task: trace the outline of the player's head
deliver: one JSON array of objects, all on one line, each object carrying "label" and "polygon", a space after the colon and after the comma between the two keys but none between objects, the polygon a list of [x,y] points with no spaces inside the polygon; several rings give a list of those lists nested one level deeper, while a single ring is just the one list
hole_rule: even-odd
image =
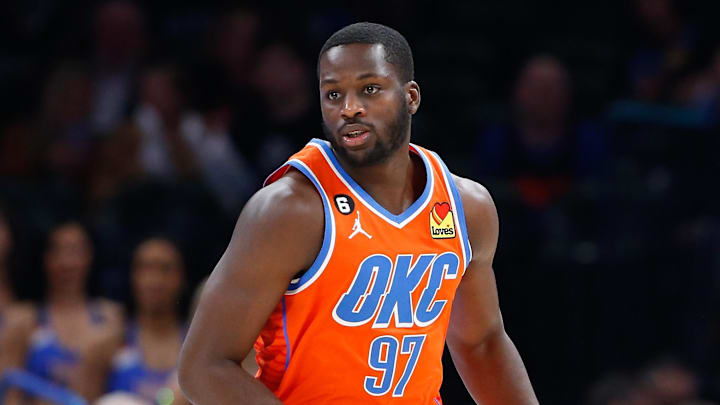
[{"label": "player's head", "polygon": [[356,23],[343,28],[332,35],[321,49],[318,60],[318,73],[324,130],[335,151],[346,163],[358,166],[368,166],[381,163],[409,142],[411,117],[418,109],[420,102],[420,88],[414,80],[414,72],[412,53],[406,40],[398,31],[382,25],[370,23]]},{"label": "player's head", "polygon": [[[414,62],[410,46],[404,36],[397,31],[384,25],[366,22],[362,22],[349,25],[335,32],[325,43],[321,49],[319,55],[319,59],[330,49],[337,46],[355,44],[382,45],[385,51],[384,57],[386,61],[394,66],[397,71],[399,79],[404,83],[414,80]],[[318,59],[318,75],[320,66]]]}]

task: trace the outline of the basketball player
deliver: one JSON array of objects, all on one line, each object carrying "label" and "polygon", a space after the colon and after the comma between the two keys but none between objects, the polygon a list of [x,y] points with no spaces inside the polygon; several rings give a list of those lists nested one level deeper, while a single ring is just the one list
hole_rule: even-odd
[{"label": "basketball player", "polygon": [[[320,51],[318,70],[322,114],[328,142],[315,139],[267,179],[266,185],[249,201],[240,216],[229,246],[209,279],[180,358],[180,385],[194,404],[403,404],[440,405],[439,389],[442,381],[441,356],[446,339],[457,368],[474,401],[487,405],[538,404],[516,348],[504,331],[491,264],[499,235],[496,210],[487,191],[477,183],[451,175],[437,155],[410,142],[411,117],[420,106],[420,88],[413,78],[413,60],[407,41],[396,31],[378,24],[351,24],[332,35]],[[259,370],[254,380],[239,365],[255,342]]]}]

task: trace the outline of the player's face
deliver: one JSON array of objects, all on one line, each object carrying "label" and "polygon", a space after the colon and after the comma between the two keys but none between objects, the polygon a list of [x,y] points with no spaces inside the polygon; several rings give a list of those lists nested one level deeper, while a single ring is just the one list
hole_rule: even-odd
[{"label": "player's face", "polygon": [[332,145],[334,150],[345,163],[355,166],[369,166],[382,163],[409,141],[410,117],[416,110],[419,103],[419,90],[415,82],[403,83],[399,78],[393,65],[385,61],[385,48],[379,44],[348,44],[334,47],[325,52],[320,60],[319,72],[321,105],[325,135]]}]

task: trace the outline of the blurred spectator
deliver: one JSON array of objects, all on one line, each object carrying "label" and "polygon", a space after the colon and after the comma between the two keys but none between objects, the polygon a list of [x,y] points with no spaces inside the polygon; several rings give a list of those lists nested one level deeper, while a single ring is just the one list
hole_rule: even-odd
[{"label": "blurred spectator", "polygon": [[13,290],[11,275],[13,240],[13,236],[4,210],[0,207],[0,330],[2,330],[3,323],[2,320],[2,313],[9,303],[13,301],[15,296]]},{"label": "blurred spectator", "polygon": [[122,391],[134,394],[148,401],[153,402],[169,389],[177,364],[177,360],[185,333],[185,324],[182,318],[178,304],[185,285],[185,267],[180,251],[169,239],[153,238],[144,241],[136,248],[133,259],[131,273],[134,302],[134,318],[128,323],[125,346],[115,355],[108,383],[109,392]]},{"label": "blurred spectator", "polygon": [[94,151],[95,137],[91,129],[89,120],[91,105],[89,76],[84,67],[75,63],[69,62],[61,65],[50,78],[46,87],[44,96],[43,109],[40,122],[40,133],[43,151],[42,160],[48,172],[52,177],[67,181],[78,186],[83,183],[87,177],[91,156]]},{"label": "blurred spectator", "polygon": [[33,123],[18,123],[6,129],[2,142],[0,171],[8,174],[27,178],[45,176],[76,186],[81,185],[86,178],[95,142],[95,138],[90,125],[90,115],[91,104],[88,72],[82,64],[74,61],[66,61],[59,64],[53,71],[46,82],[37,121]]},{"label": "blurred spectator", "polygon": [[260,25],[260,19],[252,9],[238,9],[230,12],[221,17],[219,23],[209,32],[207,45],[208,57],[203,61],[202,76],[211,83],[221,83],[220,86],[229,90],[232,104],[235,109],[244,111],[252,101],[249,94],[250,84],[249,80],[251,71],[254,65],[256,39]]},{"label": "blurred spectator", "polygon": [[647,367],[641,374],[641,380],[643,385],[653,396],[657,405],[671,405],[685,403],[698,399],[699,391],[699,380],[693,371],[673,360],[663,360]]},{"label": "blurred spectator", "polygon": [[[253,9],[234,9],[220,17],[218,22],[208,32],[205,49],[200,60],[196,62],[196,66],[193,74],[196,92],[200,94],[201,104],[206,104],[209,92],[211,98],[222,93],[223,103],[229,105],[232,116],[232,122],[244,123],[253,118],[252,106],[257,102],[251,86],[251,75],[256,59],[256,42],[261,22],[259,17]],[[252,146],[253,136],[248,136],[248,132],[240,130],[239,136],[235,136],[236,146],[241,153],[247,156],[253,151],[248,145]]]},{"label": "blurred spectator", "polygon": [[685,80],[680,89],[679,100],[686,105],[704,110],[715,117],[720,117],[720,46],[715,51],[708,65],[704,67],[696,74]]},{"label": "blurred spectator", "polygon": [[636,379],[628,375],[620,374],[611,374],[599,380],[590,388],[587,405],[656,405],[652,397],[637,384]]},{"label": "blurred spectator", "polygon": [[255,163],[262,176],[268,175],[298,149],[314,137],[321,137],[320,116],[311,71],[306,63],[290,43],[279,41],[270,43],[259,52],[256,65],[252,73],[252,82],[260,102],[257,106],[259,109],[250,120],[237,123],[236,133],[244,138],[240,141],[245,143],[244,150],[254,150],[250,155],[255,158]]},{"label": "blurred spectator", "polygon": [[7,343],[8,308],[14,300],[15,296],[11,282],[10,274],[11,258],[13,246],[13,240],[11,231],[4,212],[0,206],[0,377],[7,368],[19,366],[19,361],[13,358],[15,353],[10,353],[7,347]]},{"label": "blurred spectator", "polygon": [[700,400],[687,400],[689,401],[684,401],[677,404],[679,405],[717,405],[717,403],[708,401]]},{"label": "blurred spectator", "polygon": [[215,95],[216,100],[207,100],[201,107],[201,116],[189,122],[183,135],[191,149],[200,171],[204,182],[214,194],[216,200],[230,217],[235,218],[247,199],[259,186],[260,180],[246,158],[238,150],[230,135],[230,127],[232,119],[231,107],[220,95]]},{"label": "blurred spectator", "polygon": [[[0,380],[6,371],[12,369],[19,369],[23,367],[23,355],[15,349],[23,344],[21,335],[12,332],[16,325],[22,322],[29,309],[27,305],[17,303],[13,277],[14,255],[14,240],[7,216],[7,211],[0,205]],[[4,398],[0,397],[0,402],[7,405],[15,405],[20,403],[20,392],[12,391],[6,394]]]},{"label": "blurred spectator", "polygon": [[149,402],[144,400],[138,396],[126,393],[110,393],[103,396],[96,401],[95,401],[94,405],[150,405],[154,402]]},{"label": "blurred spectator", "polygon": [[93,18],[94,41],[92,95],[93,105],[92,119],[93,129],[102,134],[107,134],[121,124],[127,114],[135,86],[136,77],[146,45],[144,15],[137,5],[130,1],[122,0],[112,0],[102,3],[97,9]]},{"label": "blurred spectator", "polygon": [[104,202],[116,196],[133,182],[142,178],[143,174],[141,163],[137,157],[142,136],[138,128],[130,123],[126,123],[120,127],[105,139],[101,143],[94,161],[92,173],[88,190],[88,197],[92,207],[96,208]]},{"label": "blurred spectator", "polygon": [[647,36],[645,41],[636,52],[629,66],[630,83],[634,97],[644,101],[667,101],[674,98],[674,93],[679,80],[686,74],[692,63],[692,59],[696,54],[696,49],[698,41],[698,32],[692,25],[688,24],[678,10],[674,0],[634,0],[633,4],[636,15],[642,25]]},{"label": "blurred spectator", "polygon": [[145,174],[158,179],[173,180],[194,178],[197,173],[197,165],[186,139],[186,135],[195,121],[199,119],[195,113],[187,110],[186,99],[182,82],[183,78],[178,71],[170,67],[156,67],[146,71],[142,78],[141,95],[141,103],[134,116],[134,123],[140,131],[139,148],[137,157]]},{"label": "blurred spectator", "polygon": [[239,9],[229,13],[222,18],[217,30],[212,33],[210,48],[216,62],[220,64],[225,74],[225,78],[237,89],[242,89],[248,85],[248,76],[252,68],[255,49],[255,42],[260,23],[259,17],[250,9]]},{"label": "blurred spectator", "polygon": [[515,185],[528,206],[542,207],[570,190],[573,181],[599,174],[607,157],[604,135],[596,126],[589,123],[578,123],[572,113],[572,87],[569,75],[564,65],[554,57],[541,55],[531,58],[522,70],[516,82],[513,98],[514,116],[512,123],[492,127],[483,134],[476,160],[478,168],[477,178],[483,179],[488,176],[509,178]]},{"label": "blurred spectator", "polygon": [[124,187],[143,177],[168,182],[183,180],[202,180],[214,194],[217,201],[232,218],[236,216],[247,198],[256,188],[258,180],[243,156],[236,150],[229,133],[231,111],[220,95],[209,94],[201,105],[202,113],[188,109],[182,75],[173,68],[164,66],[148,69],[143,79],[141,104],[134,117],[133,123],[121,127],[103,142],[96,164],[90,194],[93,201],[99,203],[118,194]]},{"label": "blurred spectator", "polygon": [[597,381],[590,389],[587,405],[674,405],[711,404],[700,399],[699,384],[699,379],[693,371],[677,362],[672,360],[663,360],[650,365],[633,376],[626,374],[610,374]]},{"label": "blurred spectator", "polygon": [[101,394],[111,355],[119,343],[122,329],[122,314],[118,305],[102,300],[92,300],[87,296],[86,287],[93,256],[91,241],[85,229],[77,222],[66,222],[58,225],[50,231],[43,259],[47,281],[44,304],[37,309],[26,308],[22,317],[17,317],[9,332],[17,346],[7,349],[15,353],[25,355],[27,370],[54,383],[71,388],[89,400],[93,400]]},{"label": "blurred spectator", "polygon": [[38,177],[39,167],[42,163],[40,154],[41,146],[40,137],[37,135],[38,129],[36,124],[22,121],[16,122],[3,128],[0,137],[0,176],[18,179],[29,179]]}]

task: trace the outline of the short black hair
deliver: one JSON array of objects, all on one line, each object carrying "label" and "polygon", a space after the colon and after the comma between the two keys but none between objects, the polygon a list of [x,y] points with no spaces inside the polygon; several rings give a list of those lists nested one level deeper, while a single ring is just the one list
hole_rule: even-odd
[{"label": "short black hair", "polygon": [[414,79],[414,65],[412,53],[409,45],[404,36],[397,31],[384,25],[366,22],[361,22],[346,26],[333,34],[325,43],[321,49],[318,58],[318,74],[319,72],[319,63],[320,59],[325,52],[331,48],[341,45],[360,43],[361,44],[382,44],[385,50],[387,62],[394,65],[401,80],[406,83]]}]

